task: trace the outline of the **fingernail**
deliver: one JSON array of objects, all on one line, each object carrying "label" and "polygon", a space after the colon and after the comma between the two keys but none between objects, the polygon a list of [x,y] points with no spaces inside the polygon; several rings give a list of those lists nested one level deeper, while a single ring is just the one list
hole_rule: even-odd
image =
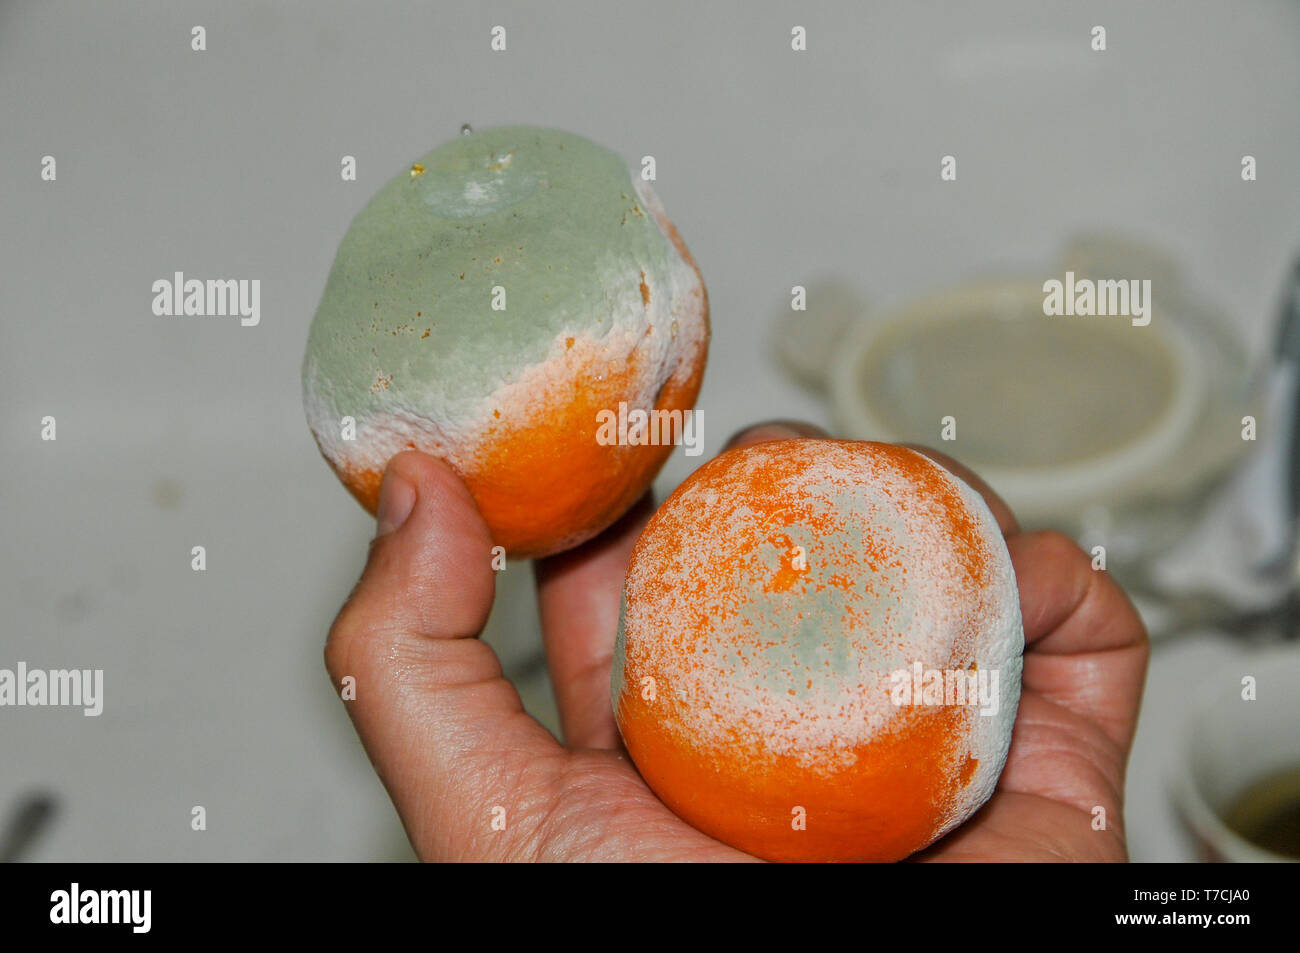
[{"label": "fingernail", "polygon": [[412,512],[417,496],[415,488],[409,481],[390,470],[385,476],[381,486],[377,508],[377,522],[376,537],[384,535],[401,527]]}]

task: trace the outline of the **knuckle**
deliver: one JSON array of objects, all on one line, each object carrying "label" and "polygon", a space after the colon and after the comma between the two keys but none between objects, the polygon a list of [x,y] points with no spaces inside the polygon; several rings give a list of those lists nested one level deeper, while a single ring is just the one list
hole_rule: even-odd
[{"label": "knuckle", "polygon": [[336,681],[344,675],[352,673],[357,650],[366,640],[371,628],[358,608],[356,599],[351,596],[340,610],[329,630],[324,651],[326,669]]},{"label": "knuckle", "polygon": [[1068,560],[1075,562],[1090,562],[1090,558],[1087,552],[1080,547],[1076,541],[1064,532],[1054,529],[1046,529],[1038,532],[1038,546],[1050,557]]}]

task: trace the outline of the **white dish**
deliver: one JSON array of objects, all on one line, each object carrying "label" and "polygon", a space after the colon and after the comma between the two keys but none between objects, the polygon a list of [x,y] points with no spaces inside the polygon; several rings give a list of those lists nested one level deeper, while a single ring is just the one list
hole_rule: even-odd
[{"label": "white dish", "polygon": [[[1041,285],[1026,280],[976,284],[922,299],[877,320],[859,322],[850,332],[831,369],[829,385],[837,420],[844,432],[859,438],[885,434],[890,440],[920,440],[951,453],[979,472],[1028,521],[1050,520],[1063,510],[1075,510],[1099,499],[1113,500],[1185,445],[1205,408],[1208,382],[1197,349],[1182,330],[1157,310],[1149,327],[1134,327],[1121,317],[1045,317]],[[943,440],[944,419],[953,418],[956,440]]]},{"label": "white dish", "polygon": [[[1170,783],[1181,816],[1194,835],[1202,859],[1209,861],[1252,862],[1285,862],[1291,859],[1262,848],[1233,831],[1221,818],[1226,808],[1250,785],[1277,772],[1300,766],[1300,735],[1295,730],[1300,721],[1300,697],[1293,690],[1300,673],[1300,648],[1288,646],[1251,653],[1230,669],[1220,669],[1203,684],[1195,697],[1202,699],[1185,726],[1179,758]],[[1245,675],[1255,679],[1254,699],[1243,698]]]},{"label": "white dish", "polygon": [[[1077,239],[1057,268],[1039,278],[990,279],[931,294],[874,315],[835,281],[809,290],[810,312],[786,321],[780,343],[785,361],[806,382],[819,364],[840,435],[851,438],[923,443],[950,454],[978,472],[1007,501],[1025,526],[1054,526],[1079,537],[1100,529],[1117,562],[1152,554],[1176,539],[1192,506],[1251,445],[1241,438],[1241,418],[1252,411],[1254,387],[1247,360],[1219,318],[1185,292],[1173,265],[1141,246],[1104,237]],[[1068,267],[1079,275],[1120,278],[1152,276],[1150,323],[1138,326],[1125,316],[1051,316],[1043,313],[1043,279],[1062,276]],[[838,329],[830,345],[819,327]]]}]

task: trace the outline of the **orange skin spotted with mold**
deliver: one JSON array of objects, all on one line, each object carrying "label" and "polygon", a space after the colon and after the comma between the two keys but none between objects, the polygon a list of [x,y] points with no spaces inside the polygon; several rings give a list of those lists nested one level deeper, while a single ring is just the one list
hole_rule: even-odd
[{"label": "orange skin spotted with mold", "polygon": [[[674,446],[601,446],[596,439],[597,412],[628,400],[626,384],[632,373],[600,373],[596,368],[575,372],[570,400],[561,406],[550,406],[536,419],[520,425],[501,424],[492,428],[474,470],[457,469],[492,533],[494,542],[521,559],[554,549],[556,539],[588,539],[616,520],[647,490]],[[687,411],[693,408],[701,385],[707,345],[702,345],[682,383],[667,383],[654,409]],[[381,470],[335,471],[356,499],[374,516],[383,474]],[[412,447],[438,456],[438,448]]]},{"label": "orange skin spotted with mold", "polygon": [[[470,466],[447,460],[463,479],[498,545],[519,559],[557,551],[557,539],[574,544],[590,538],[618,519],[648,488],[674,448],[670,446],[602,446],[596,440],[598,411],[616,408],[622,400],[636,405],[632,385],[640,372],[636,351],[620,365],[571,362],[567,399],[544,406],[528,421],[493,425]],[[657,219],[674,246],[700,279],[699,319],[707,331],[692,355],[687,356],[661,389],[653,410],[689,412],[695,405],[707,360],[709,311],[707,291],[697,264],[674,225],[666,217]],[[372,516],[376,513],[383,470],[378,468],[348,470],[330,462],[341,482]],[[441,446],[407,446],[445,459]],[[643,301],[648,304],[650,292],[642,274],[640,289]]]},{"label": "orange skin spotted with mold", "polygon": [[[791,454],[772,453],[770,462],[745,474],[734,455],[755,452],[753,447],[724,453],[688,479],[648,523],[632,555],[625,598],[625,622],[636,616],[639,637],[666,640],[661,651],[651,656],[619,643],[614,711],[627,750],[647,784],[675,813],[706,834],[761,858],[782,861],[894,861],[930,843],[951,815],[955,792],[969,782],[980,763],[963,743],[977,714],[972,708],[947,705],[897,708],[886,730],[857,745],[834,742],[790,752],[775,749],[732,720],[735,712],[719,699],[743,677],[722,665],[722,656],[738,650],[743,657],[755,643],[779,641],[781,636],[755,623],[727,630],[718,619],[736,618],[762,599],[788,593],[837,590],[843,597],[840,625],[845,634],[885,641],[898,636],[852,596],[868,579],[883,580],[876,570],[902,565],[900,551],[883,535],[856,551],[809,550],[801,565],[791,557],[792,539],[781,527],[802,526],[815,541],[844,530],[846,515],[786,490],[786,479],[801,463]],[[903,447],[843,441],[792,441],[782,446],[816,443],[872,454],[910,482],[910,491],[890,500],[904,512],[924,507],[940,515],[953,573],[968,576],[973,592],[991,583],[983,527],[970,518],[965,504],[929,460]],[[981,614],[970,615],[971,631],[957,631],[944,663],[954,668],[976,669],[973,650]],[[705,739],[688,724],[687,711],[673,701],[674,686],[687,686],[696,709],[704,709],[723,734]],[[688,489],[694,494],[727,501],[706,514],[685,503],[674,513],[675,498]],[[830,723],[844,716],[831,705],[808,703],[799,709],[799,718]],[[695,534],[725,537],[718,558],[695,558]],[[692,581],[673,591],[667,574],[673,562],[687,563]],[[647,622],[673,610],[684,622],[663,630]],[[691,594],[719,593],[707,612],[688,604]]]},{"label": "orange skin spotted with mold", "polygon": [[[916,709],[908,713],[909,723],[898,733],[854,750],[855,768],[825,778],[812,775],[792,758],[783,758],[774,767],[758,771],[740,755],[719,774],[687,747],[634,695],[622,709],[625,743],[644,780],[673,812],[701,831],[756,856],[773,861],[883,862],[903,859],[928,840],[935,824],[946,780],[933,761],[915,759],[916,750],[950,751],[965,713],[955,709]],[[801,806],[812,820],[802,832],[792,830],[792,810]],[[864,802],[875,806],[870,814],[860,810]]]}]

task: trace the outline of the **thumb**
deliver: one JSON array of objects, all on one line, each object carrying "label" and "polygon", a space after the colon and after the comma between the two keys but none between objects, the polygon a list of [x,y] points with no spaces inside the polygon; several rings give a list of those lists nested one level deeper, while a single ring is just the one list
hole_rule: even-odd
[{"label": "thumb", "polygon": [[443,463],[420,453],[406,452],[389,462],[379,496],[377,531],[364,572],[331,629],[325,650],[325,664],[349,711],[362,742],[420,855],[481,855],[490,849],[490,810],[511,792],[494,790],[509,773],[502,760],[533,758],[560,748],[540,724],[524,716],[518,693],[504,677],[494,651],[476,638],[489,616],[494,590],[491,536],[462,481]]},{"label": "thumb", "polygon": [[356,613],[362,615],[366,631],[390,631],[394,634],[432,638],[458,638],[478,635],[486,622],[495,592],[491,536],[463,482],[443,462],[410,450],[391,458],[379,492],[376,533],[363,574],[340,614],[340,623]]}]

